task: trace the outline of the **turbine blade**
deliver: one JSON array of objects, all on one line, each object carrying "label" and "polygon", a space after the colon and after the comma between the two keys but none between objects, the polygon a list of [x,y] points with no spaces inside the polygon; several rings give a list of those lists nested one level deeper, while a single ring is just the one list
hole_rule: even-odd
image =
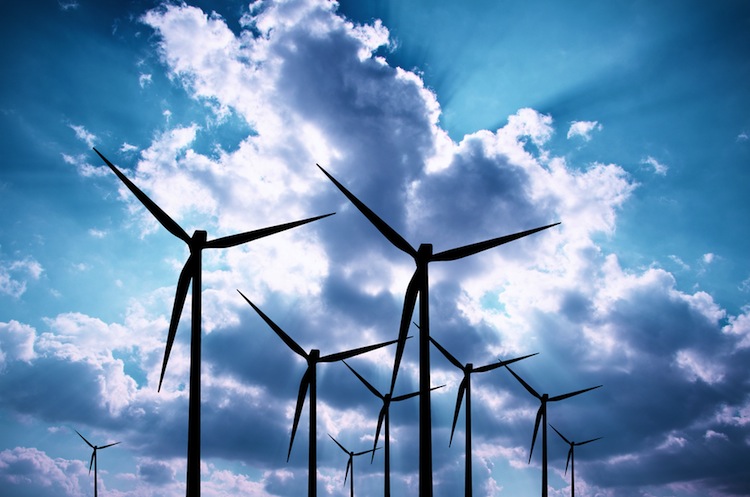
[{"label": "turbine blade", "polygon": [[206,248],[227,248],[235,246],[268,236],[309,223],[336,214],[331,213],[297,221],[237,234],[223,237],[209,241],[205,245]]},{"label": "turbine blade", "polygon": [[348,454],[349,454],[349,451],[344,448],[343,445],[338,442],[332,435],[328,434],[328,435],[341,449],[343,451]]},{"label": "turbine blade", "polygon": [[484,372],[492,370],[502,366],[504,366],[539,354],[535,353],[505,361],[499,359],[499,362],[473,369],[476,372]]},{"label": "turbine blade", "polygon": [[175,338],[178,325],[182,313],[188,290],[192,278],[193,260],[193,255],[191,255],[186,262],[181,272],[178,280],[169,328],[159,383],[157,391],[160,391],[165,374],[168,361]]},{"label": "turbine blade", "polygon": [[348,477],[349,471],[353,463],[353,459],[351,454],[347,463],[345,475],[344,486],[346,483],[346,481]]},{"label": "turbine blade", "polygon": [[454,366],[463,371],[465,366],[460,362],[451,354],[443,347],[430,335],[429,339],[436,347]]},{"label": "turbine blade", "polygon": [[272,329],[284,342],[287,346],[299,355],[306,359],[307,359],[308,355],[302,347],[298,344],[264,313],[247,298],[241,291],[237,290],[246,301]]},{"label": "turbine blade", "polygon": [[574,446],[571,444],[570,448],[567,455],[565,473],[564,472],[565,476],[567,474],[567,470],[574,450]]},{"label": "turbine blade", "polygon": [[[406,400],[417,396],[421,393],[419,391],[415,391],[410,393],[401,395],[396,397],[392,397],[391,401],[396,402]],[[438,385],[440,386],[432,387],[431,386],[430,391],[433,391],[444,387],[447,385]]]},{"label": "turbine blade", "polygon": [[[377,444],[384,419],[387,414],[387,409],[388,411],[389,407],[384,401],[384,403],[379,413],[377,425],[376,429],[376,433],[373,445],[373,455],[371,459],[371,464],[374,459],[374,451]],[[385,442],[388,443],[388,441]]]},{"label": "turbine blade", "polygon": [[96,458],[96,449],[94,449],[91,456],[89,470],[89,476],[93,466],[95,458]]},{"label": "turbine blade", "polygon": [[566,443],[571,444],[571,442],[565,437],[550,423],[549,426],[563,439]]},{"label": "turbine blade", "polygon": [[416,303],[417,296],[419,293],[418,283],[420,274],[418,269],[416,270],[407,287],[405,294],[404,306],[402,310],[402,316],[399,329],[398,342],[394,360],[394,366],[389,393],[393,392],[405,347],[408,331]]},{"label": "turbine blade", "polygon": [[336,362],[340,360],[347,359],[374,350],[396,343],[398,340],[389,341],[350,350],[336,353],[321,357],[319,361],[322,362]]},{"label": "turbine blade", "polygon": [[584,441],[585,442],[577,442],[573,445],[581,446],[579,445],[584,445],[598,440],[604,437],[598,437],[593,439],[592,439]]},{"label": "turbine blade", "polygon": [[537,413],[534,428],[531,445],[529,459],[529,464],[533,454],[533,451],[542,415],[543,406],[540,407]]},{"label": "turbine blade", "polygon": [[166,229],[175,236],[181,239],[185,242],[189,244],[191,239],[189,235],[168,215],[143,192],[133,183],[116,167],[95,148],[93,149],[104,161],[109,167],[125,185],[164,227]]},{"label": "turbine blade", "polygon": [[466,257],[527,236],[560,224],[560,222],[521,232],[492,239],[437,253],[432,256],[431,261],[450,261]]},{"label": "turbine blade", "polygon": [[[468,381],[468,374],[465,374],[464,377],[459,386],[454,414],[449,443],[449,448],[452,444],[452,441],[460,409],[464,394],[466,390]],[[464,415],[468,416],[471,414],[467,411]]]},{"label": "turbine blade", "polygon": [[103,449],[122,443],[120,442],[116,442],[103,446],[97,448],[99,449]]},{"label": "turbine blade", "polygon": [[355,370],[344,361],[342,361],[345,365],[373,394],[383,400],[383,395],[363,377]]},{"label": "turbine blade", "polygon": [[520,377],[510,368],[506,365],[506,369],[511,372],[512,375],[523,385],[526,390],[536,398],[541,400],[541,395],[539,394],[528,384]]},{"label": "turbine blade", "polygon": [[80,438],[82,438],[87,445],[91,448],[94,449],[95,447],[82,435],[77,430],[73,430],[78,434]]},{"label": "turbine blade", "polygon": [[309,366],[302,377],[300,384],[293,423],[293,424],[288,452],[287,463],[289,460],[294,440],[299,423],[300,418],[310,381],[310,371]]},{"label": "turbine blade", "polygon": [[597,386],[564,394],[549,398],[549,401],[557,401],[566,399],[601,387],[604,385],[599,385]]},{"label": "turbine blade", "polygon": [[360,456],[371,452],[374,454],[376,450],[380,449],[376,447],[376,448],[371,449],[359,452],[353,454],[353,456]]},{"label": "turbine blade", "polygon": [[418,252],[399,234],[362,202],[356,197],[323,168],[319,164],[318,166],[321,170],[336,186],[385,237],[395,246],[415,258]]},{"label": "turbine blade", "polygon": [[[415,391],[407,394],[399,395],[401,396],[392,397],[391,401],[393,402],[397,402],[409,399],[417,396],[421,393],[419,391]],[[433,390],[441,387],[434,387],[434,388],[430,390]]]}]

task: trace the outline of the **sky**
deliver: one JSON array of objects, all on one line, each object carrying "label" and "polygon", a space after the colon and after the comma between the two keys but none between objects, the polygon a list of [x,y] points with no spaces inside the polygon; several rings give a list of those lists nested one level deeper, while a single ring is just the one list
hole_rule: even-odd
[{"label": "sky", "polygon": [[[232,249],[207,250],[203,256],[202,493],[206,496],[303,496],[307,477],[308,414],[303,413],[290,459],[286,458],[303,361],[280,340],[236,292],[240,290],[303,347],[327,354],[396,338],[413,261],[389,243],[315,166],[323,166],[414,246],[431,242],[438,251],[561,221],[557,227],[462,260],[430,264],[431,334],[460,361],[478,366],[538,352],[512,368],[539,392],[555,395],[603,384],[602,388],[548,406],[548,421],[571,440],[603,438],[576,450],[576,493],[585,497],[721,497],[750,495],[750,238],[748,232],[750,173],[750,7],[743,1],[448,1],[302,0],[246,2],[52,1],[4,3],[0,23],[0,146],[0,467],[0,494],[14,497],[93,496],[89,449],[74,430],[96,445],[122,442],[97,454],[101,496],[184,496],[190,303],[183,314],[161,392],[157,388],[177,279],[189,250],[160,226],[92,151],[100,150],[186,230],[207,229],[210,239],[336,211],[336,215]],[[480,496],[539,495],[541,483],[541,441],[529,452],[538,402],[503,368],[472,377],[474,492]],[[371,449],[380,403],[342,363],[318,367],[318,495],[345,496],[346,457],[327,434],[354,451]],[[451,447],[449,437],[461,372],[432,349],[432,393],[434,496],[461,496],[464,476],[464,408]],[[417,495],[418,402],[409,400],[391,407],[393,495]],[[392,346],[347,362],[379,389],[388,388],[394,357]],[[550,496],[570,495],[570,473],[564,474],[568,445],[549,430]],[[356,494],[365,497],[383,493],[383,458],[379,450],[373,461],[356,459]],[[418,386],[417,340],[408,342],[394,394],[410,393]]]}]

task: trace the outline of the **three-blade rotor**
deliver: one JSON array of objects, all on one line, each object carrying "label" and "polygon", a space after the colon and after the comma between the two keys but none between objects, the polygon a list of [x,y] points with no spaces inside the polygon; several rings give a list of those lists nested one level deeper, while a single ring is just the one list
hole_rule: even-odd
[{"label": "three-blade rotor", "polygon": [[531,444],[529,459],[530,463],[536,439],[540,425],[544,417],[544,421],[546,424],[546,402],[553,402],[563,400],[602,387],[601,385],[559,395],[550,397],[547,394],[541,395],[519,376],[509,367],[506,365],[506,369],[513,375],[530,394],[540,400],[541,404],[537,412]]},{"label": "three-blade rotor", "polygon": [[243,294],[238,290],[240,294],[246,301],[281,339],[289,348],[302,357],[308,362],[308,366],[302,377],[299,388],[287,458],[287,462],[290,457],[293,444],[307,393],[312,381],[313,371],[317,363],[328,363],[341,361],[396,343],[397,340],[388,341],[322,356],[321,357],[316,349],[308,353],[272,320],[255,305]]},{"label": "three-blade rotor", "polygon": [[426,270],[426,266],[429,262],[438,261],[452,261],[472,255],[527,236],[560,224],[556,223],[521,232],[467,245],[433,254],[430,246],[429,250],[416,249],[410,244],[394,229],[390,226],[322,167],[318,164],[319,168],[350,201],[373,225],[384,237],[400,250],[413,257],[417,265],[415,272],[407,287],[404,303],[391,385],[391,391],[393,391],[405,346],[405,338],[408,332],[409,323],[415,307],[417,297],[420,292],[419,281],[425,281],[421,272]]},{"label": "three-blade rotor", "polygon": [[222,237],[212,240],[206,240],[205,231],[196,231],[192,237],[187,234],[184,229],[154,202],[102,154],[95,147],[94,150],[105,163],[166,230],[189,245],[191,253],[182,270],[179,277],[172,311],[158,387],[159,392],[162,385],[169,357],[173,346],[180,317],[182,313],[190,284],[199,267],[200,250],[207,248],[229,248],[278,233],[287,230],[333,215],[332,213],[237,234]]},{"label": "three-blade rotor", "polygon": [[559,431],[550,423],[549,425],[560,437],[564,441],[569,445],[569,449],[566,461],[565,474],[567,474],[568,467],[574,452],[574,447],[584,445],[598,440],[604,437],[599,437],[592,439],[587,440],[583,442],[574,442],[569,440]]},{"label": "three-blade rotor", "polygon": [[[449,444],[451,446],[462,402],[469,383],[469,376],[473,373],[481,373],[490,371],[538,354],[538,353],[531,354],[505,361],[499,360],[498,362],[475,368],[461,362],[431,336],[429,338],[432,343],[443,355],[449,362],[462,371],[464,375],[459,385],[452,426]],[[469,411],[465,415],[470,416]]]}]

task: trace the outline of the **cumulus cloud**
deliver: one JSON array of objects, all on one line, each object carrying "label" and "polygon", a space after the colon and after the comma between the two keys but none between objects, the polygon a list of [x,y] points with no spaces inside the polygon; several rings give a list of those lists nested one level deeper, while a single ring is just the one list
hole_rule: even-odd
[{"label": "cumulus cloud", "polygon": [[4,294],[15,298],[19,298],[26,292],[28,280],[38,280],[41,276],[44,270],[40,263],[30,256],[23,259],[8,261],[4,260],[0,260],[0,294]]},{"label": "cumulus cloud", "polygon": [[593,131],[601,131],[604,127],[596,121],[572,121],[567,133],[567,138],[570,139],[574,137],[579,137],[586,141],[591,141]]},{"label": "cumulus cloud", "polygon": [[[414,268],[412,260],[391,246],[314,166],[322,164],[415,247],[425,241],[442,250],[560,221],[557,227],[464,260],[430,265],[430,302],[434,336],[456,356],[480,363],[540,351],[516,370],[530,382],[554,394],[603,383],[607,387],[553,407],[554,421],[605,436],[577,475],[592,493],[626,492],[634,485],[697,485],[705,474],[689,464],[662,464],[715,443],[727,443],[720,453],[727,472],[711,484],[733,485],[747,457],[747,393],[738,394],[734,386],[746,383],[750,328],[747,311],[732,317],[707,292],[683,292],[673,274],[661,268],[628,269],[597,241],[615,234],[619,214],[639,186],[620,165],[611,163],[574,164],[551,145],[558,128],[553,116],[524,107],[497,129],[472,132],[454,143],[439,126],[439,101],[417,74],[393,67],[373,53],[390,42],[384,24],[355,25],[335,13],[336,3],[312,0],[254,5],[235,34],[221,17],[187,5],[167,4],[144,14],[169,77],[214,117],[234,112],[253,127],[231,152],[201,153],[195,143],[215,139],[208,126],[169,124],[126,168],[126,174],[189,232],[198,227],[217,237],[332,211],[337,215],[308,226],[227,250],[205,251],[203,287],[203,421],[206,494],[300,495],[305,488],[307,427],[303,419],[289,464],[284,463],[303,364],[234,292],[240,288],[306,350],[317,348],[325,354],[393,338],[399,324],[406,286]],[[7,410],[59,422],[82,421],[126,435],[137,458],[142,495],[176,492],[184,471],[184,425],[189,345],[189,308],[185,309],[162,392],[155,392],[177,275],[188,253],[176,239],[172,280],[125,305],[124,323],[112,323],[76,312],[44,319],[44,331],[11,321],[0,332],[4,363],[0,386],[31,377],[41,385],[35,392],[2,398]],[[501,461],[513,471],[524,471],[536,402],[503,369],[491,380],[473,384],[475,441],[483,459],[482,486],[496,490],[498,483],[489,467]],[[371,440],[377,413],[372,396],[341,364],[324,364],[318,369],[320,478],[324,488],[340,487],[341,460],[336,447],[324,446],[323,426],[354,446]],[[455,447],[447,448],[456,384],[454,369],[435,359],[433,378],[450,384],[433,398],[437,495],[454,495],[455,483],[463,478]],[[417,453],[415,406],[402,406],[392,422],[395,494],[414,493]],[[388,385],[393,350],[355,359],[354,367],[378,385]],[[397,390],[415,390],[418,365],[416,344],[408,343]],[[124,187],[120,196],[140,222],[142,238],[162,229]],[[594,120],[571,123],[566,136],[587,139],[602,126]],[[254,466],[253,475],[219,467],[226,461]],[[666,165],[644,159],[657,174],[666,174]],[[357,473],[376,484],[375,468]],[[58,405],[61,390],[70,400],[62,409]],[[58,378],[80,378],[72,387]],[[81,127],[81,140],[96,139]]]}]

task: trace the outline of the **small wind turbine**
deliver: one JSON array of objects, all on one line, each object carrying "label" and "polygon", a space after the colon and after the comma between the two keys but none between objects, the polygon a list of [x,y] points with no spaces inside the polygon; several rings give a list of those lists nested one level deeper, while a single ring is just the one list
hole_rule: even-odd
[{"label": "small wind turbine", "polygon": [[[347,363],[342,361],[367,388],[372,393],[377,397],[382,400],[383,404],[379,412],[375,438],[374,440],[373,447],[377,445],[381,428],[384,423],[384,437],[385,441],[384,446],[384,473],[385,477],[384,486],[384,497],[390,497],[390,406],[392,402],[398,402],[418,396],[420,392],[418,391],[394,397],[391,392],[384,394],[379,391]],[[431,390],[441,388],[445,385],[442,385],[437,387],[433,387]]]},{"label": "small wind turbine", "polygon": [[93,451],[91,457],[90,461],[89,474],[91,473],[92,464],[94,469],[94,497],[98,497],[98,482],[97,457],[97,450],[104,449],[118,444],[122,442],[117,442],[109,444],[102,446],[97,446],[92,444],[76,430],[75,431]]},{"label": "small wind turbine", "polygon": [[416,264],[416,268],[406,290],[390,392],[393,391],[412,315],[415,308],[417,295],[420,299],[419,320],[421,328],[419,343],[419,393],[419,497],[432,497],[432,460],[430,378],[430,347],[428,263],[439,261],[454,261],[524,237],[559,224],[557,223],[456,248],[433,254],[433,246],[429,243],[423,243],[416,249],[324,169],[318,165],[321,170],[334,184],[381,233],[388,240],[397,248],[411,256]]},{"label": "small wind turbine", "polygon": [[453,420],[449,445],[451,445],[462,401],[465,393],[465,489],[465,497],[472,497],[473,493],[472,476],[472,464],[471,409],[471,374],[487,372],[532,356],[537,355],[537,353],[524,356],[506,361],[501,361],[475,368],[472,363],[462,364],[432,337],[429,337],[433,344],[454,366],[463,371],[464,376],[459,386]]},{"label": "small wind turbine", "polygon": [[240,294],[247,302],[284,342],[293,351],[305,359],[308,365],[306,370],[302,377],[300,384],[288,452],[287,462],[289,459],[308,388],[310,392],[309,413],[310,432],[309,441],[309,450],[308,497],[316,497],[317,493],[317,426],[316,415],[317,393],[316,368],[318,363],[329,363],[347,359],[394,343],[398,340],[390,341],[323,356],[318,349],[313,349],[308,353],[284,331],[238,290]]},{"label": "small wind turbine", "polygon": [[328,214],[294,222],[223,237],[207,241],[207,231],[197,229],[191,237],[168,215],[95,148],[93,149],[109,167],[165,229],[188,245],[190,254],[179,276],[172,312],[158,389],[160,390],[189,287],[192,280],[192,302],[189,386],[188,433],[186,491],[187,497],[200,497],[200,411],[201,391],[200,387],[201,365],[201,298],[202,276],[202,249],[227,248],[239,245],[283,231],[332,215]]},{"label": "small wind turbine", "polygon": [[550,424],[553,429],[560,437],[564,441],[569,445],[569,450],[567,456],[565,474],[567,473],[568,466],[570,463],[571,473],[571,497],[575,497],[575,488],[574,457],[574,447],[584,445],[595,441],[600,439],[603,437],[599,437],[592,439],[587,440],[583,442],[578,442],[570,441],[557,430],[554,426]]},{"label": "small wind turbine", "polygon": [[547,497],[548,493],[547,480],[547,403],[563,400],[601,387],[602,385],[597,386],[551,397],[546,393],[541,395],[512,370],[507,365],[506,368],[524,387],[528,392],[540,401],[540,406],[537,412],[534,428],[529,458],[530,463],[536,438],[540,423],[542,424],[542,497]]},{"label": "small wind turbine", "polygon": [[375,448],[364,451],[358,452],[353,452],[348,450],[332,436],[329,433],[329,437],[341,448],[341,450],[348,454],[349,458],[347,463],[345,475],[344,485],[346,484],[346,480],[351,468],[350,489],[350,497],[354,497],[354,474],[353,457],[360,456],[369,453],[373,453],[380,448]]}]

